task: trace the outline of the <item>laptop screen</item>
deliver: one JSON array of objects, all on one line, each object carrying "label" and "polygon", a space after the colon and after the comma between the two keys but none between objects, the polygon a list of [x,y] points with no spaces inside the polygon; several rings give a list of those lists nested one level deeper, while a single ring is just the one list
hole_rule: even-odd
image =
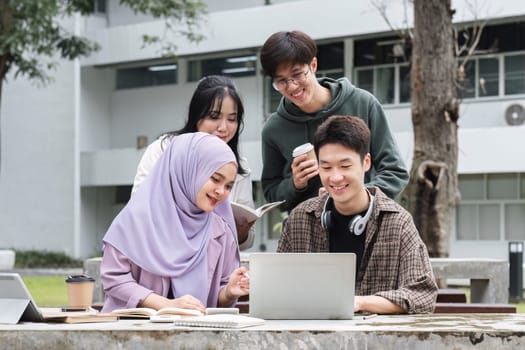
[{"label": "laptop screen", "polygon": [[249,257],[250,277],[250,300],[249,307],[251,316],[269,319],[351,319],[353,315],[355,283],[355,267],[356,257],[354,253],[251,253]]}]

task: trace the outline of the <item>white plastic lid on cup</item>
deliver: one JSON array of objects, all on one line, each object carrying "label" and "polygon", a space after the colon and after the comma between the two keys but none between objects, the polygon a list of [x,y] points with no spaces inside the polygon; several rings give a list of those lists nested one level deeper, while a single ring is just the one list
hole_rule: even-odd
[{"label": "white plastic lid on cup", "polygon": [[309,152],[314,149],[314,146],[310,143],[306,143],[297,147],[293,150],[292,157],[294,157],[294,158],[298,156],[306,153]]}]

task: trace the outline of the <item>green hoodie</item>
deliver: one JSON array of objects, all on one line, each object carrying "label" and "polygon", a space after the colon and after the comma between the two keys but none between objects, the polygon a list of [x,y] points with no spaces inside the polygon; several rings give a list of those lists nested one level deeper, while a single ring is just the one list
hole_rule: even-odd
[{"label": "green hoodie", "polygon": [[265,198],[270,202],[281,200],[287,200],[280,208],[289,211],[301,202],[309,198],[317,196],[321,183],[319,177],[310,180],[306,189],[296,190],[293,184],[291,166],[293,149],[297,146],[307,142],[312,142],[313,136],[318,126],[331,115],[349,115],[361,117],[368,126],[371,132],[371,140],[370,149],[372,166],[365,176],[365,183],[369,186],[377,186],[386,194],[392,198],[398,195],[407,184],[409,175],[401,158],[395,141],[390,131],[386,117],[380,104],[374,96],[366,91],[353,86],[346,77],[336,80],[329,78],[319,78],[319,83],[331,90],[332,101],[321,110],[312,114],[305,113],[296,106],[289,100],[283,97],[276,112],[272,114],[263,127],[262,136],[262,147],[263,167],[261,180]]}]

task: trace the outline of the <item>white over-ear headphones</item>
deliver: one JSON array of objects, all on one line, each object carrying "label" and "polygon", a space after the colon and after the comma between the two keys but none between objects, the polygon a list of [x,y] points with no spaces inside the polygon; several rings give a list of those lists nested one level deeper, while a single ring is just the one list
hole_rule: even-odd
[{"label": "white over-ear headphones", "polygon": [[[366,192],[368,193],[370,201],[369,206],[364,216],[356,215],[352,220],[349,225],[349,231],[357,236],[361,235],[365,230],[368,221],[370,217],[373,210],[373,206],[374,196],[366,188]],[[332,224],[331,213],[330,209],[333,204],[333,200],[329,195],[323,207],[323,211],[321,215],[321,224],[322,228],[326,230],[330,229]]]}]

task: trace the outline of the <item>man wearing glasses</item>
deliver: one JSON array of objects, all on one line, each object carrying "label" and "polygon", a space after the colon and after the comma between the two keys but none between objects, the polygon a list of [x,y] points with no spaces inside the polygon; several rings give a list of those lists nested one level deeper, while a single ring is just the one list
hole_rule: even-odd
[{"label": "man wearing glasses", "polygon": [[289,211],[304,200],[318,195],[321,184],[318,174],[318,165],[316,160],[307,160],[307,154],[293,158],[292,153],[295,147],[311,141],[318,126],[331,115],[353,115],[363,119],[371,131],[371,155],[373,162],[370,170],[366,173],[365,182],[368,186],[377,186],[392,199],[398,195],[408,182],[408,173],[399,153],[398,148],[389,128],[383,109],[375,97],[366,91],[353,86],[346,77],[335,80],[330,78],[316,78],[317,62],[317,46],[314,40],[305,33],[298,31],[286,32],[282,31],[273,34],[266,40],[261,49],[260,59],[264,72],[273,79],[273,87],[283,95],[276,112],[272,114],[265,124],[262,133],[262,145],[263,167],[261,180],[266,200],[270,202],[281,200],[287,200],[280,207]]}]

